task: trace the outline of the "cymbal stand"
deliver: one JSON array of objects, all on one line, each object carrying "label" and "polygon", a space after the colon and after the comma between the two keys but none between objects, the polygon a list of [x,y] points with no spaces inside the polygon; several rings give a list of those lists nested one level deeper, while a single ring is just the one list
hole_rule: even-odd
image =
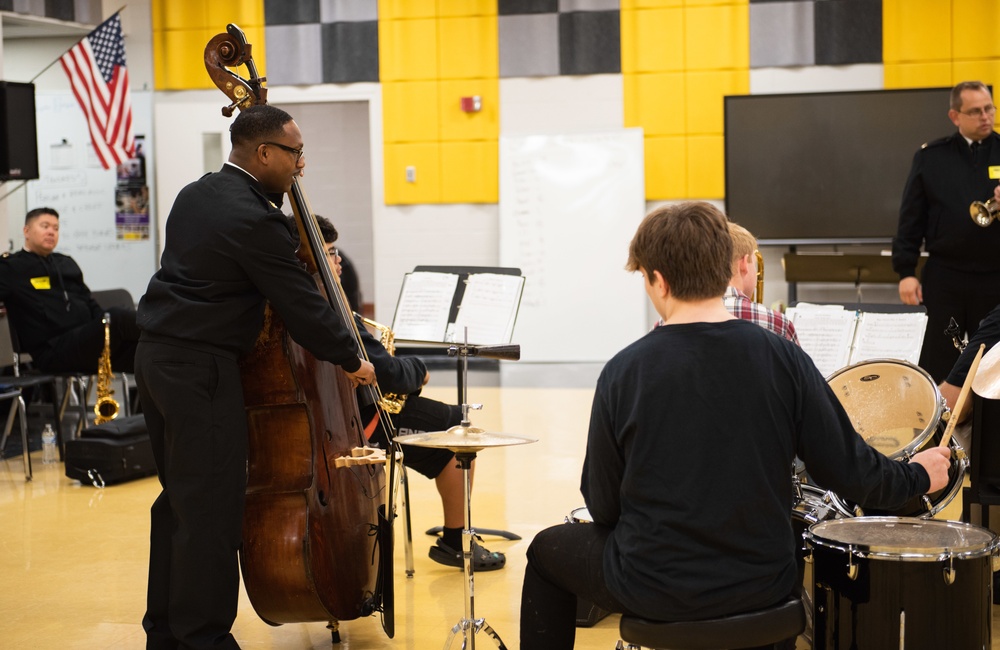
[{"label": "cymbal stand", "polygon": [[[470,345],[466,343],[449,345],[448,356],[459,358],[458,371],[458,397],[463,419],[462,426],[469,426],[469,410],[478,410],[482,408],[482,404],[468,404],[467,392],[468,357],[473,356],[505,360],[518,360],[520,355],[520,346],[515,344],[507,345]],[[502,529],[481,528],[479,534],[495,536],[514,541],[522,539],[521,535]],[[443,528],[439,526],[427,529],[426,534],[431,535],[437,535],[443,532]]]},{"label": "cymbal stand", "polygon": [[[462,649],[475,650],[475,636],[481,629],[489,636],[500,650],[508,650],[497,633],[486,623],[485,618],[475,618],[474,607],[474,569],[473,562],[476,533],[471,524],[471,465],[476,456],[476,451],[456,450],[455,456],[464,475],[465,525],[463,532],[463,567],[465,579],[464,591],[465,595],[465,616],[451,629],[443,649],[448,650],[460,632],[462,636]],[[463,404],[463,426],[469,427],[467,404]]]}]

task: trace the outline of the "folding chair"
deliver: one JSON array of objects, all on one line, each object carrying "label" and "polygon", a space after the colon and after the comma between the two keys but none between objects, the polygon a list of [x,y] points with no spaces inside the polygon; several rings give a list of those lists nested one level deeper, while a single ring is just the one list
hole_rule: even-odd
[{"label": "folding chair", "polygon": [[[12,368],[13,376],[0,377],[0,400],[12,400],[6,421],[3,436],[0,440],[0,453],[4,449],[12,429],[15,416],[19,416],[26,481],[30,481],[33,475],[31,464],[27,426],[27,412],[24,397],[24,390],[49,386],[52,392],[54,413],[59,411],[55,408],[57,377],[46,374],[33,374],[22,376],[20,370],[20,359],[13,342],[9,322],[5,312],[0,312],[0,365]],[[61,418],[57,418],[56,427],[57,443],[61,461],[63,452],[63,432]],[[3,364],[2,359],[10,359],[10,364]]]}]

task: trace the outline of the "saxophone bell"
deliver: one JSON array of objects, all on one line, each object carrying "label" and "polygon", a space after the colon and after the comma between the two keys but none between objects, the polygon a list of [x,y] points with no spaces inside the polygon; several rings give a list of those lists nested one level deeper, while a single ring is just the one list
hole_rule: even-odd
[{"label": "saxophone bell", "polygon": [[113,398],[114,391],[111,387],[113,376],[110,355],[110,313],[105,313],[103,320],[105,331],[105,341],[104,348],[98,362],[97,399],[94,409],[96,425],[102,424],[117,418],[119,411],[119,405]]}]

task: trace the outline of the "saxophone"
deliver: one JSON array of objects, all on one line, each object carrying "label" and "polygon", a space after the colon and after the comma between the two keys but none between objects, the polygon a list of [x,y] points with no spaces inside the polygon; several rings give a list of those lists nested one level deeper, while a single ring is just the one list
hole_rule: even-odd
[{"label": "saxophone", "polygon": [[111,386],[113,376],[110,355],[110,313],[105,313],[103,320],[105,331],[105,345],[98,362],[97,397],[97,401],[94,407],[95,419],[95,424],[102,424],[115,419],[119,413],[119,405],[113,398],[114,391]]},{"label": "saxophone", "polygon": [[[364,324],[375,330],[378,334],[380,343],[387,351],[392,356],[394,356],[394,334],[390,328],[377,322],[361,316],[361,318]],[[394,393],[385,393],[380,397],[379,406],[386,412],[392,414],[399,414],[404,406],[408,395],[398,395]]]}]

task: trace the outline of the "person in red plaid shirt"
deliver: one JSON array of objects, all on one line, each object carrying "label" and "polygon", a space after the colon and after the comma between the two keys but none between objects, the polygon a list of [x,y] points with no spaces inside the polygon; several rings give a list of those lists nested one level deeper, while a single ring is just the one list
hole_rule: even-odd
[{"label": "person in red plaid shirt", "polygon": [[[724,305],[731,314],[740,319],[751,321],[798,345],[799,343],[794,326],[784,315],[750,299],[755,290],[758,270],[756,260],[757,243],[755,237],[747,230],[734,222],[729,222],[729,229],[733,244],[732,276],[723,298]],[[663,324],[662,320],[657,322],[657,327]]]},{"label": "person in red plaid shirt", "polygon": [[780,313],[772,310],[752,300],[756,284],[758,270],[756,260],[757,241],[749,231],[735,223],[729,222],[729,229],[733,242],[733,274],[723,299],[726,309],[738,318],[751,321],[787,339],[795,344],[799,344],[793,324]]}]

